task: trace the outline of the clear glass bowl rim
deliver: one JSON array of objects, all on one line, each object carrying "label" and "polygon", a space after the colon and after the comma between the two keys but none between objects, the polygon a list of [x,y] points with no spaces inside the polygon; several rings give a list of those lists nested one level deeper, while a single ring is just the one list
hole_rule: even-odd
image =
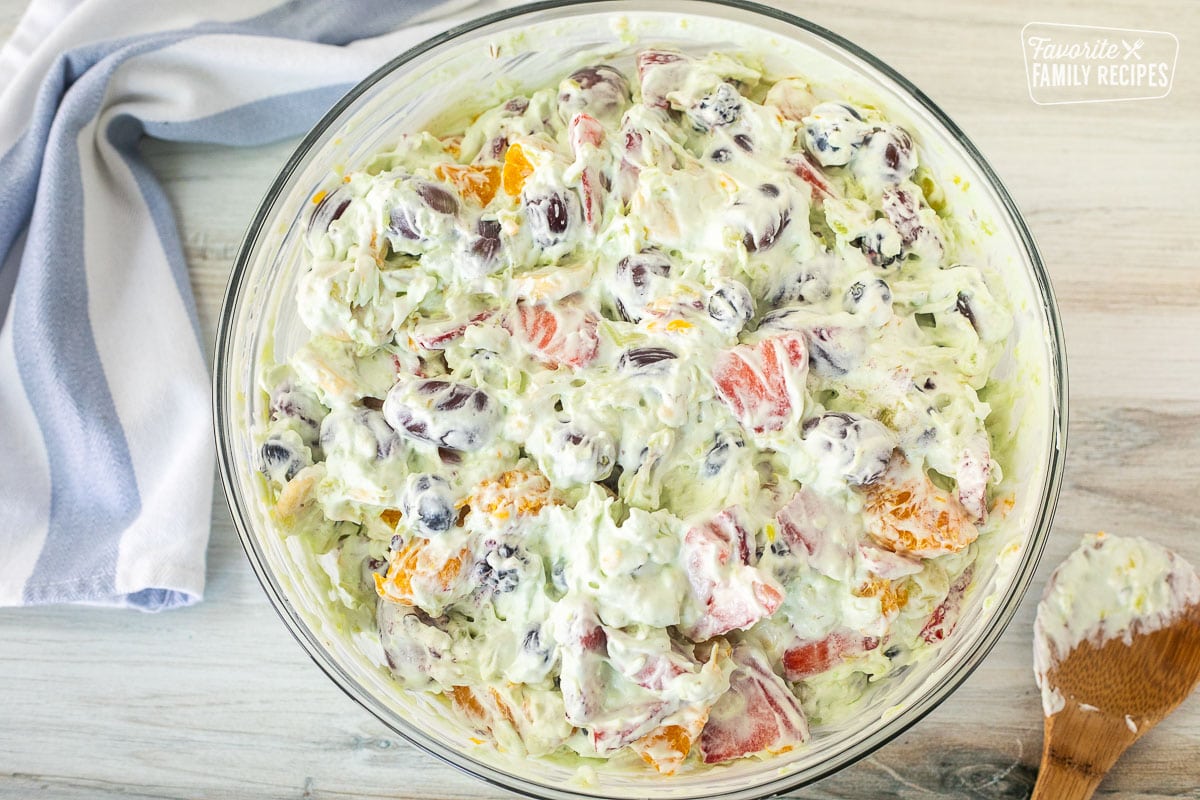
[{"label": "clear glass bowl rim", "polygon": [[[412,745],[443,762],[486,783],[538,800],[597,797],[565,788],[534,784],[479,762],[463,752],[446,748],[375,700],[335,660],[295,612],[260,551],[236,479],[230,422],[223,408],[228,395],[235,314],[257,242],[277,202],[294,174],[303,167],[311,151],[351,104],[394,71],[430,51],[478,29],[516,17],[576,6],[603,5],[610,0],[544,0],[500,10],[471,20],[420,43],[387,62],[346,93],[309,131],[275,178],[247,230],[232,269],[219,318],[214,358],[213,409],[220,480],[241,542],[253,570],[278,616],[312,660],[343,692]],[[825,40],[887,77],[937,121],[981,171],[1017,235],[1032,268],[1042,312],[1049,326],[1052,376],[1051,437],[1041,504],[1033,523],[1025,555],[992,622],[977,646],[963,657],[942,685],[886,723],[875,735],[827,760],[819,769],[785,775],[733,793],[703,796],[744,799],[769,797],[816,782],[869,755],[916,724],[954,692],[984,660],[1008,626],[1032,580],[1048,538],[1059,495],[1065,463],[1068,422],[1068,388],[1063,331],[1054,293],[1041,255],[1019,209],[995,171],[961,129],[927,95],[889,65],[847,39],[804,18],[748,0],[684,0],[691,5],[733,9],[774,19]]]}]

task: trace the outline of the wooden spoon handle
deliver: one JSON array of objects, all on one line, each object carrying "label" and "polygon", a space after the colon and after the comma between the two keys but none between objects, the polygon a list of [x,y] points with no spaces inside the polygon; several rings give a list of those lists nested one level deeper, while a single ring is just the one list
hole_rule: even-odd
[{"label": "wooden spoon handle", "polygon": [[1070,764],[1064,761],[1047,760],[1044,757],[1033,793],[1030,800],[1090,800],[1105,774],[1089,774],[1079,768],[1083,765]]},{"label": "wooden spoon handle", "polygon": [[1089,800],[1106,774],[1120,756],[1140,736],[1140,731],[1130,729],[1123,718],[1118,718],[1092,710],[1083,710],[1073,702],[1068,702],[1066,708],[1044,720],[1045,733],[1041,767],[1031,800]]}]

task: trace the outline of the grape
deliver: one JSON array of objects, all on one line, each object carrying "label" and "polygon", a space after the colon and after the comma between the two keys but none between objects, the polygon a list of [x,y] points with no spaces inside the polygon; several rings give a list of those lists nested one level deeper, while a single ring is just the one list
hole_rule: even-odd
[{"label": "grape", "polygon": [[271,480],[282,484],[291,480],[299,470],[307,466],[307,460],[304,455],[278,437],[272,437],[265,441],[260,449],[260,470]]},{"label": "grape", "polygon": [[971,300],[964,294],[960,291],[954,303],[954,310],[963,315],[975,330],[977,333],[979,330],[979,323],[975,321],[975,312],[971,310]]},{"label": "grape", "polygon": [[827,299],[831,294],[831,289],[827,278],[819,270],[801,269],[793,275],[789,276],[771,297],[772,304],[776,306],[788,305],[800,303],[809,304]]},{"label": "grape", "polygon": [[651,281],[653,276],[668,277],[671,271],[671,262],[663,253],[654,249],[646,249],[639,253],[622,258],[616,267],[615,299],[618,312],[624,320],[638,323],[643,315]]},{"label": "grape", "polygon": [[617,121],[630,101],[630,88],[628,82],[620,72],[611,66],[601,64],[579,69],[562,81],[559,88],[558,103],[559,114],[564,121],[568,121],[577,113],[585,112],[596,119],[609,123]]},{"label": "grape", "polygon": [[521,582],[523,572],[529,563],[529,558],[519,546],[505,544],[498,544],[475,563],[473,574],[478,584],[484,591],[494,594],[505,594],[516,590]]},{"label": "grape", "polygon": [[705,455],[702,468],[703,474],[708,477],[714,477],[722,471],[736,449],[744,447],[746,443],[739,434],[723,431],[719,431],[716,436],[714,444]]},{"label": "grape", "polygon": [[453,450],[470,451],[484,446],[493,436],[500,414],[498,406],[486,392],[465,384],[434,379],[414,382],[401,381],[390,390],[384,404],[383,414],[391,427],[413,439]]},{"label": "grape", "polygon": [[326,193],[317,205],[309,219],[308,226],[309,232],[323,233],[327,231],[333,223],[341,217],[350,205],[351,199],[345,196],[340,188]]},{"label": "grape", "polygon": [[886,470],[896,445],[895,436],[886,426],[872,419],[855,414],[836,412],[829,412],[805,422],[802,427],[805,449],[816,458],[841,475],[852,485],[862,486],[876,483]]},{"label": "grape", "polygon": [[479,237],[471,245],[471,253],[479,258],[481,262],[487,263],[493,260],[501,249],[501,225],[499,220],[480,218],[476,225],[476,231]]},{"label": "grape", "polygon": [[662,368],[666,366],[665,362],[677,358],[677,354],[663,347],[642,347],[640,348],[633,348],[623,353],[618,363],[619,369],[642,373],[662,371]]},{"label": "grape", "polygon": [[785,209],[773,219],[763,226],[760,232],[746,231],[743,237],[743,245],[748,252],[754,252],[768,249],[774,245],[780,235],[790,222],[790,215]]},{"label": "grape", "polygon": [[416,241],[422,238],[413,211],[401,204],[392,208],[389,213],[389,224],[388,231],[409,240]]},{"label": "grape", "polygon": [[916,169],[917,161],[912,138],[904,129],[898,126],[889,126],[875,129],[869,133],[855,159],[854,168],[857,173],[862,174],[870,173],[881,177],[886,184],[898,184],[908,179]]},{"label": "grape", "polygon": [[438,213],[450,215],[457,213],[459,205],[457,200],[447,191],[431,183],[421,183],[416,186],[416,191],[420,198],[431,208]]},{"label": "grape", "polygon": [[873,266],[887,268],[896,262],[901,256],[902,249],[900,236],[894,227],[885,219],[876,219],[860,235],[851,240],[850,244],[859,249]]},{"label": "grape", "polygon": [[881,199],[881,208],[885,217],[893,226],[899,234],[903,245],[910,245],[916,240],[923,230],[918,213],[920,206],[919,201],[913,192],[903,188],[893,187],[883,191]]},{"label": "grape", "polygon": [[790,223],[791,207],[790,193],[784,194],[778,184],[764,183],[751,192],[744,192],[733,205],[731,210],[733,215],[728,226],[743,232],[743,244],[748,253],[765,250],[773,246]]},{"label": "grape", "polygon": [[553,193],[546,195],[525,198],[525,211],[535,241],[543,247],[550,246],[562,241],[573,219],[579,217],[578,204],[572,193]]},{"label": "grape", "polygon": [[814,107],[811,115],[805,118],[805,146],[821,166],[845,166],[850,162],[870,131],[857,110],[846,104],[827,102]]},{"label": "grape", "polygon": [[611,436],[605,431],[590,433],[570,424],[563,424],[554,434],[550,442],[550,450],[539,455],[539,464],[556,485],[581,485],[604,480],[612,473],[616,460],[616,446]]},{"label": "grape", "polygon": [[755,309],[754,299],[747,287],[739,281],[729,279],[718,282],[709,296],[707,303],[707,313],[725,332],[733,334],[741,331],[753,316]]},{"label": "grape", "polygon": [[327,411],[313,393],[296,387],[290,379],[283,382],[272,391],[269,404],[271,421],[291,420],[296,423],[293,427],[300,435],[305,444],[312,446],[318,442],[320,424]]},{"label": "grape", "polygon": [[[411,241],[419,241],[436,236],[451,220],[439,222],[439,217],[454,217],[459,211],[459,201],[449,192],[440,186],[429,182],[410,179],[399,184],[396,200],[388,212],[388,235]],[[432,211],[432,216],[425,209]]]},{"label": "grape", "polygon": [[722,83],[715,91],[700,99],[697,103],[687,110],[687,115],[697,130],[704,131],[731,124],[741,116],[742,108],[742,99],[736,88],[728,83]]},{"label": "grape", "polygon": [[876,327],[883,325],[893,316],[892,307],[892,292],[890,287],[883,279],[863,279],[855,282],[849,287],[843,301],[843,309],[857,315],[864,315],[870,324]]},{"label": "grape", "polygon": [[402,511],[422,533],[429,535],[443,533],[453,526],[457,518],[448,482],[440,476],[428,474],[409,475],[407,488],[402,505]]},{"label": "grape", "polygon": [[[327,454],[334,452],[340,447],[347,447],[365,457],[367,453],[362,453],[361,447],[366,446],[373,448],[375,459],[387,459],[401,444],[399,437],[380,411],[364,407],[333,411],[323,420],[320,436],[320,444]],[[365,433],[365,438],[360,438],[359,433]]]}]

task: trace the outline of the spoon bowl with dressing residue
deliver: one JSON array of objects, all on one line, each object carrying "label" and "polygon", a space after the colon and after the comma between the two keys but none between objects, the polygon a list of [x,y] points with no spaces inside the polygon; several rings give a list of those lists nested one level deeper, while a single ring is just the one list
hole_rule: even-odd
[{"label": "spoon bowl with dressing residue", "polygon": [[1176,708],[1200,682],[1200,577],[1192,566],[1174,553],[1139,537],[1116,537],[1099,534],[1089,537],[1053,572],[1039,607],[1034,634],[1035,674],[1042,693],[1045,716],[1042,763],[1032,800],[1087,800],[1123,752]]}]

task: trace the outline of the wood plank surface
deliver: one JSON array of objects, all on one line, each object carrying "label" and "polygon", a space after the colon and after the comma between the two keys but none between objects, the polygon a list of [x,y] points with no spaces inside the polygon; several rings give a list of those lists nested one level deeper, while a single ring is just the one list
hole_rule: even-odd
[{"label": "wood plank surface", "polygon": [[[794,796],[813,798],[1025,798],[1031,790],[1041,743],[1040,705],[1030,669],[1033,610],[1046,576],[1087,531],[1148,535],[1200,564],[1200,217],[1199,87],[1195,62],[1200,52],[1200,6],[1194,0],[1086,2],[1079,0],[987,2],[789,0],[778,3],[863,45],[909,77],[949,113],[987,156],[1024,210],[1049,267],[1065,322],[1071,381],[1071,426],[1066,477],[1053,534],[1034,587],[998,646],[965,685],[931,715],[873,756]],[[462,775],[413,749],[340,692],[306,657],[273,612],[246,562],[222,497],[215,493],[206,600],[194,608],[154,615],[83,608],[0,609],[0,798],[499,798],[512,796]],[[163,182],[176,210],[205,333],[211,341],[229,269],[246,223],[293,142],[243,150],[146,142],[143,151]],[[1018,32],[1034,20],[1171,31],[1181,42],[1178,75],[1169,98],[1153,101],[1048,107],[1030,102]],[[1124,756],[1098,797],[1200,799],[1200,699],[1195,697]],[[0,0],[0,38],[5,38],[23,8],[23,0]]]}]

